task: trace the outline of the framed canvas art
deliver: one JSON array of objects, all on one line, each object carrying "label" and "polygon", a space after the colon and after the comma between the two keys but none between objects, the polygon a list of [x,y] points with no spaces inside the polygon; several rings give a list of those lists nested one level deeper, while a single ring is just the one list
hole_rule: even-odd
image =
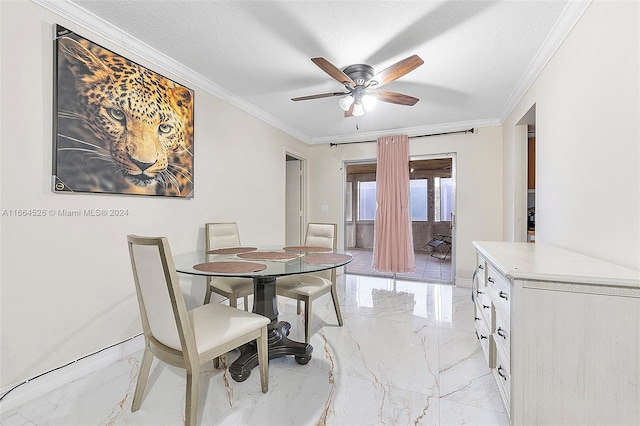
[{"label": "framed canvas art", "polygon": [[53,192],[128,194],[191,198],[194,190],[193,171],[194,91],[163,76],[58,25],[54,45],[54,117]]}]

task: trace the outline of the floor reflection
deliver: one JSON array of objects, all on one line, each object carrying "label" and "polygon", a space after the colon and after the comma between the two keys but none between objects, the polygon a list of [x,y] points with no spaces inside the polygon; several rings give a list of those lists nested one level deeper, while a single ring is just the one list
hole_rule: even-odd
[{"label": "floor reflection", "polygon": [[357,306],[365,308],[378,308],[378,312],[392,308],[396,310],[405,310],[416,316],[439,321],[451,322],[452,318],[453,298],[453,286],[412,281],[406,281],[395,279],[353,275],[348,275],[346,279],[346,292],[349,292],[350,287],[355,287]]}]

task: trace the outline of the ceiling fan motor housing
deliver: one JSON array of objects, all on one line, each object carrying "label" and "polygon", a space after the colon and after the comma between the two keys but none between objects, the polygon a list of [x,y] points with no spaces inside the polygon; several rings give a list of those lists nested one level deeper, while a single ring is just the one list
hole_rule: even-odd
[{"label": "ceiling fan motor housing", "polygon": [[374,76],[374,70],[371,66],[364,64],[355,64],[344,68],[343,72],[347,75],[358,85],[364,85],[368,81]]}]

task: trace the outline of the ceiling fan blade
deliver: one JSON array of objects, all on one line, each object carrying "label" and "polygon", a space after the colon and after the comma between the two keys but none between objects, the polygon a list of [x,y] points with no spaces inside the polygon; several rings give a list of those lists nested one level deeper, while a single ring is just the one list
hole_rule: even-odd
[{"label": "ceiling fan blade", "polygon": [[339,96],[344,95],[350,93],[348,92],[333,92],[329,93],[319,94],[306,96],[293,98],[290,100],[294,101],[298,101],[316,99],[328,97]]},{"label": "ceiling fan blade", "polygon": [[354,104],[352,103],[349,109],[350,110],[348,110],[344,112],[344,116],[345,118],[353,116],[353,114]]},{"label": "ceiling fan blade", "polygon": [[371,87],[380,87],[389,83],[412,71],[423,64],[425,62],[417,55],[413,55],[390,66],[377,74],[370,80],[371,82],[375,81],[379,84]]},{"label": "ceiling fan blade", "polygon": [[324,71],[330,76],[342,84],[347,84],[354,88],[355,84],[351,78],[338,68],[325,59],[321,57],[311,59],[316,65]]},{"label": "ceiling fan blade", "polygon": [[377,93],[380,95],[378,100],[390,103],[411,106],[415,105],[419,100],[419,99],[411,96],[394,92],[384,91],[377,91],[371,93]]}]

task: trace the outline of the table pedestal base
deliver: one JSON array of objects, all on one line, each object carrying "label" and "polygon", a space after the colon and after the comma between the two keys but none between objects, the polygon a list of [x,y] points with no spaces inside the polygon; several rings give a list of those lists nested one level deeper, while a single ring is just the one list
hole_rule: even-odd
[{"label": "table pedestal base", "polygon": [[[268,359],[285,356],[293,355],[298,363],[302,365],[307,364],[311,359],[313,348],[310,344],[293,341],[287,337],[291,326],[288,322],[278,322],[278,314],[275,277],[254,277],[254,305],[253,312],[265,316],[272,321],[268,326]],[[229,368],[230,374],[235,381],[242,382],[248,378],[252,369],[258,365],[258,356],[255,341],[240,347],[241,355]]]},{"label": "table pedestal base", "polygon": [[[291,340],[287,337],[291,325],[287,322],[282,321],[278,323],[276,328],[269,333],[268,358],[271,359],[284,356],[293,355],[299,364],[304,365],[308,363],[311,359],[313,348],[310,344],[302,343]],[[233,379],[237,382],[241,382],[247,379],[251,373],[252,369],[258,366],[258,358],[256,345],[253,342],[240,348],[241,354],[239,358],[230,365],[229,371]]]}]

